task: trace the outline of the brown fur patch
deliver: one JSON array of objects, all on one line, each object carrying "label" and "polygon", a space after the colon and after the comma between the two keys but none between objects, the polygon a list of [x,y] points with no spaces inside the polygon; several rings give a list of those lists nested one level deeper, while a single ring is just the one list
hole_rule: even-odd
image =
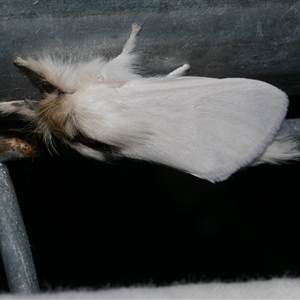
[{"label": "brown fur patch", "polygon": [[44,134],[51,136],[52,134],[60,138],[71,138],[73,135],[75,130],[74,126],[66,126],[70,121],[72,124],[72,107],[65,97],[56,93],[46,95],[45,99],[40,102],[37,108],[37,133],[46,135]]}]

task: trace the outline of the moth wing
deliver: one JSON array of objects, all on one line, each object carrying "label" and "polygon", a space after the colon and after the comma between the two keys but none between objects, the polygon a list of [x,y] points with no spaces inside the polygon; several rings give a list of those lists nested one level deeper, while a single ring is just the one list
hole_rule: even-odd
[{"label": "moth wing", "polygon": [[153,78],[138,82],[126,87],[130,92],[131,98],[129,105],[136,115],[142,116],[143,120],[147,120],[152,135],[146,142],[127,151],[127,155],[144,159],[171,166],[212,182],[224,180],[239,169],[249,164],[265,150],[279,129],[287,111],[288,101],[286,94],[272,85],[260,81],[245,79],[218,79],[195,77],[185,77],[171,79]]}]

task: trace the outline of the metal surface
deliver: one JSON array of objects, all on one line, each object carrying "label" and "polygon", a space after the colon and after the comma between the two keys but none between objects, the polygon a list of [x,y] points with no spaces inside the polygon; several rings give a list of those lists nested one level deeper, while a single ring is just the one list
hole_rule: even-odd
[{"label": "metal surface", "polygon": [[[46,51],[59,55],[80,57],[104,55],[109,58],[119,53],[129,33],[131,24],[135,22],[143,26],[139,36],[136,50],[140,58],[140,72],[146,75],[166,74],[186,62],[191,64],[190,75],[218,77],[245,77],[265,80],[282,89],[290,95],[300,95],[300,2],[296,0],[280,1],[262,0],[244,1],[190,0],[184,1],[162,0],[128,0],[122,1],[108,0],[90,1],[76,0],[58,1],[36,0],[29,1],[21,0],[12,1],[0,0],[0,101],[7,101],[17,99],[40,99],[41,93],[13,64],[13,59],[17,56],[27,56]],[[0,131],[0,162],[39,155],[39,143],[20,137],[8,136]],[[9,128],[1,122],[0,129]]]},{"label": "metal surface", "polygon": [[187,61],[192,65],[190,75],[221,77],[243,77],[263,79],[281,88],[290,94],[300,94],[300,2],[296,0],[275,1],[267,0],[239,1],[195,0],[180,1],[166,0],[129,0],[121,1],[109,0],[90,1],[76,0],[58,1],[36,0],[19,0],[15,1],[0,0],[0,68],[1,72],[0,87],[0,99],[6,100],[30,98],[40,98],[39,92],[29,83],[28,79],[15,68],[12,62],[14,57],[32,55],[41,51],[50,51],[60,55],[64,54],[84,56],[89,55],[95,56],[101,53],[107,56],[116,55],[122,48],[124,42],[129,33],[131,23],[136,22],[143,26],[139,37],[137,50],[141,58],[142,72],[149,75],[167,73]]},{"label": "metal surface", "polygon": [[38,292],[39,288],[36,274],[31,252],[28,239],[22,217],[12,182],[7,168],[4,164],[0,163],[0,248],[5,269],[9,288],[12,293],[29,293]]}]

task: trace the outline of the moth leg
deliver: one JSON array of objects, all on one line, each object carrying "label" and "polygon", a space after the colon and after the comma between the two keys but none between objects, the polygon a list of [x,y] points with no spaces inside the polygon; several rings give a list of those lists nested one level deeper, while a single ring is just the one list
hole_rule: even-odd
[{"label": "moth leg", "polygon": [[54,79],[56,73],[59,73],[59,67],[56,66],[54,61],[53,60],[50,56],[46,56],[36,60],[32,58],[27,58],[27,60],[20,58],[22,57],[17,57],[14,61],[14,63],[18,66],[26,68],[30,70],[38,75],[43,79],[44,79],[50,83],[53,84]]},{"label": "moth leg", "polygon": [[31,71],[35,73],[43,80],[47,82],[54,87],[59,90],[63,92],[70,93],[74,92],[78,88],[78,84],[81,80],[80,74],[74,69],[74,65],[63,62],[59,60],[57,61],[49,55],[43,55],[35,59],[31,58],[23,59],[21,57],[17,57],[14,62],[17,66],[24,67]]},{"label": "moth leg", "polygon": [[[126,82],[131,81],[129,80],[140,78],[140,76],[136,74],[135,69],[136,59],[136,55],[133,51],[135,46],[136,40],[137,35],[141,28],[139,25],[133,23],[131,32],[129,37],[124,46],[122,52],[118,56],[111,60],[107,62],[107,64],[102,67],[101,72],[102,73],[105,74],[105,81],[114,83],[122,85]],[[101,79],[101,73],[100,77]]]},{"label": "moth leg", "polygon": [[20,115],[21,118],[25,120],[32,121],[36,116],[35,106],[37,105],[38,101],[20,100],[16,100],[18,101],[4,102],[0,102],[0,113],[6,115],[15,113],[16,114]]},{"label": "moth leg", "polygon": [[84,156],[90,158],[102,161],[106,160],[105,159],[104,155],[99,151],[97,151],[88,147],[85,145],[78,142],[67,142],[68,145],[72,148],[77,151]]},{"label": "moth leg", "polygon": [[185,75],[186,72],[190,69],[190,65],[189,64],[186,64],[182,65],[182,66],[178,68],[166,75],[167,78],[174,78],[179,77]]},{"label": "moth leg", "polygon": [[14,62],[16,65],[28,68],[28,62],[20,57],[18,56],[14,61]]},{"label": "moth leg", "polygon": [[124,54],[128,54],[133,51],[135,46],[137,35],[139,32],[141,28],[140,26],[134,23],[132,26],[131,32],[129,37],[124,46],[121,54],[120,55]]},{"label": "moth leg", "polygon": [[26,68],[32,71],[37,74],[46,79],[47,77],[46,72],[47,74],[47,71],[45,67],[40,63],[40,61],[29,58],[26,60],[18,56],[14,61],[14,63],[18,66]]}]

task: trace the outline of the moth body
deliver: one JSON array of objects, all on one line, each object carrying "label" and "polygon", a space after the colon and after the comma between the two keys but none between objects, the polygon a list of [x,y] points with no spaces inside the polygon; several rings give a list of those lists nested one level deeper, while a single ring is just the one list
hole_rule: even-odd
[{"label": "moth body", "polygon": [[288,103],[287,95],[275,87],[260,81],[237,78],[217,79],[211,78],[183,76],[190,66],[186,64],[173,71],[166,76],[147,78],[135,74],[135,56],[132,52],[139,29],[138,25],[133,25],[131,33],[120,55],[110,61],[100,58],[88,62],[60,61],[45,55],[35,59],[27,59],[17,58],[15,63],[36,73],[56,89],[34,105],[19,101],[14,104],[1,103],[0,109],[2,113],[16,113],[33,124],[36,133],[42,137],[47,145],[51,145],[53,137],[60,139],[71,147],[90,158],[104,160],[107,154],[118,157],[124,156],[164,164],[213,182],[224,180],[239,169],[248,165],[255,165],[263,162],[276,163],[299,158],[298,145],[283,131],[278,131],[286,114]]}]

